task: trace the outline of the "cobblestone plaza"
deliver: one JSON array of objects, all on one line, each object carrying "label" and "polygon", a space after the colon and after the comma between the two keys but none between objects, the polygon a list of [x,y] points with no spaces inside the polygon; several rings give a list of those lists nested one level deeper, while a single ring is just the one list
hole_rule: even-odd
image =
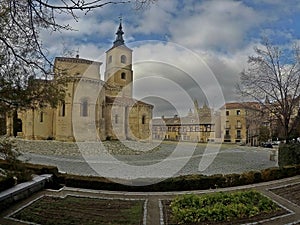
[{"label": "cobblestone plaza", "polygon": [[[189,149],[194,147],[191,143],[180,143],[180,153],[170,159],[172,162],[170,167],[176,167],[181,160],[185,159],[187,162],[179,171],[176,175],[195,174],[201,173],[206,175],[217,174],[240,173],[252,170],[259,170],[271,167],[277,166],[277,161],[271,161],[270,158],[273,150],[260,147],[254,147],[240,146],[233,144],[223,144],[211,164],[203,171],[199,171],[198,168],[201,158],[205,155],[205,144],[196,144],[192,155],[186,156]],[[71,174],[88,175],[99,176],[86,161],[76,143],[52,141],[32,141],[16,139],[17,145],[22,154],[21,158],[32,163],[51,165],[57,166],[59,171]],[[109,142],[102,142],[105,151],[111,154],[117,161],[104,161],[99,162],[113,170],[117,162],[124,163],[137,166],[154,165],[161,162],[170,156],[175,150],[178,142],[167,142],[157,143],[159,142],[143,143],[130,141],[122,142],[113,141]],[[95,152],[89,152],[92,158]]]}]

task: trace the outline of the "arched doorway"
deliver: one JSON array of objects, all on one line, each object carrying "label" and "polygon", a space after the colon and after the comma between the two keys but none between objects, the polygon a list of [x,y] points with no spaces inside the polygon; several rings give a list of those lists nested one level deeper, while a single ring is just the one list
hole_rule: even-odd
[{"label": "arched doorway", "polygon": [[13,134],[16,138],[18,132],[22,132],[22,121],[19,117],[18,119],[17,111],[15,111],[13,115]]}]

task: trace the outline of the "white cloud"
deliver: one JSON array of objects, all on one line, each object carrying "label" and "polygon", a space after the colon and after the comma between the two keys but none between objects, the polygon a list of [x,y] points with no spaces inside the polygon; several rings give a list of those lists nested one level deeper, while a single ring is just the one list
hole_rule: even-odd
[{"label": "white cloud", "polygon": [[197,14],[193,14],[187,15],[183,18],[177,19],[177,21],[171,25],[170,31],[171,33],[171,39],[174,41],[192,48],[212,49],[218,51],[234,51],[242,46],[243,43],[248,31],[255,26],[257,26],[262,20],[261,16],[251,8],[245,5],[241,2],[233,1],[224,1],[216,0],[214,1],[206,1],[197,7],[199,11]]},{"label": "white cloud", "polygon": [[158,33],[163,34],[167,32],[170,25],[173,21],[173,15],[172,15],[176,10],[176,6],[177,8],[178,1],[170,0],[165,0],[163,1],[159,1],[158,4],[152,5],[152,6],[149,10],[145,11],[141,17],[137,22],[137,24],[133,27],[132,31],[136,33],[149,34],[154,33]]},{"label": "white cloud", "polygon": [[[139,66],[134,72],[136,77],[147,75],[151,70],[160,71],[162,76],[169,79],[172,75],[190,95],[204,101],[203,93],[188,77],[195,77],[203,82],[199,85],[211,99],[217,98],[214,84],[206,83],[205,78],[211,68],[211,73],[217,79],[227,102],[237,99],[234,86],[239,80],[239,74],[246,65],[248,56],[253,54],[253,46],[258,44],[259,36],[263,33],[277,37],[292,38],[293,31],[284,27],[279,30],[274,30],[272,24],[285,19],[290,22],[296,19],[283,15],[299,8],[299,3],[293,0],[294,6],[281,1],[259,0],[253,2],[229,0],[213,0],[207,1],[191,0],[187,1],[173,0],[162,0],[143,11],[134,11],[127,5],[110,6],[93,12],[85,16],[81,13],[79,23],[65,16],[59,18],[61,22],[69,24],[79,32],[47,33],[42,33],[43,42],[48,47],[50,54],[56,56],[61,55],[64,44],[70,49],[75,50],[79,49],[80,57],[99,60],[104,62],[105,57],[104,52],[111,47],[118,25],[118,15],[123,14],[123,24],[125,41],[134,51],[134,60],[140,62],[151,61],[157,64],[149,68],[149,63],[143,67]],[[174,99],[183,102],[180,92],[169,91],[167,86],[158,88],[157,79],[135,88],[136,95],[143,94],[150,86],[155,88],[163,94],[172,95]],[[129,45],[131,40],[158,39],[177,43],[181,46],[172,43],[156,42],[145,42],[137,44]],[[102,65],[102,76],[106,66]],[[198,60],[190,55],[197,54]],[[159,101],[164,111],[163,101]],[[266,8],[262,8],[263,4],[268,4]],[[205,68],[204,61],[209,68]],[[182,110],[188,111],[184,106]]]},{"label": "white cloud", "polygon": [[[139,85],[134,85],[134,91],[135,97],[139,98],[146,94],[150,94],[149,89],[158,96],[164,99],[164,95],[173,100],[174,106],[176,102],[182,105],[175,108],[181,113],[187,113],[187,109],[192,108],[193,100],[195,98],[199,100],[201,105],[202,104],[207,101],[211,107],[218,107],[224,104],[224,101],[221,86],[214,74],[205,61],[205,57],[181,46],[168,42],[142,42],[133,48],[134,57],[136,64],[134,64],[134,73],[135,79],[145,81],[146,78],[148,82],[139,82]],[[172,87],[172,83],[176,83],[181,89],[181,91]],[[160,83],[157,78],[157,77],[162,79]],[[170,86],[165,82],[169,80]],[[162,87],[161,88],[162,82],[164,82]]]}]

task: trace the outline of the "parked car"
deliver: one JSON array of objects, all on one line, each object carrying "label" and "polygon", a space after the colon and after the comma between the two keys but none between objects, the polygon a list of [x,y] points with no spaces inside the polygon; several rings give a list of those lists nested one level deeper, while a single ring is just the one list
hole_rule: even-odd
[{"label": "parked car", "polygon": [[267,148],[273,148],[273,147],[272,143],[266,142],[264,144],[263,142],[261,146]]},{"label": "parked car", "polygon": [[280,141],[274,141],[273,140],[272,145],[279,145],[280,143]]}]

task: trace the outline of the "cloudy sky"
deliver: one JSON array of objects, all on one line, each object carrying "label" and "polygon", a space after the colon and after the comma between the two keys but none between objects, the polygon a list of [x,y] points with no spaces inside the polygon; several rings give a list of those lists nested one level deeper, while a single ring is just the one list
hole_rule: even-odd
[{"label": "cloudy sky", "polygon": [[[123,21],[124,38],[127,46],[133,49],[134,63],[134,76],[135,80],[134,97],[155,104],[155,116],[176,114],[183,115],[192,107],[193,100],[197,99],[200,105],[205,103],[216,108],[226,102],[239,100],[234,87],[239,80],[239,74],[247,65],[247,57],[253,54],[253,46],[259,47],[263,37],[268,37],[274,44],[286,46],[300,40],[300,0],[240,0],[159,0],[145,9],[136,11],[131,4],[112,5],[90,12],[86,15],[80,12],[78,21],[66,16],[58,16],[58,21],[65,24],[69,24],[77,31],[70,31],[59,33],[41,33],[44,46],[48,48],[50,56],[61,56],[68,51],[79,52],[81,58],[103,61],[105,53],[112,45],[119,22],[119,16],[122,15]],[[102,67],[102,77],[104,69]]]}]

